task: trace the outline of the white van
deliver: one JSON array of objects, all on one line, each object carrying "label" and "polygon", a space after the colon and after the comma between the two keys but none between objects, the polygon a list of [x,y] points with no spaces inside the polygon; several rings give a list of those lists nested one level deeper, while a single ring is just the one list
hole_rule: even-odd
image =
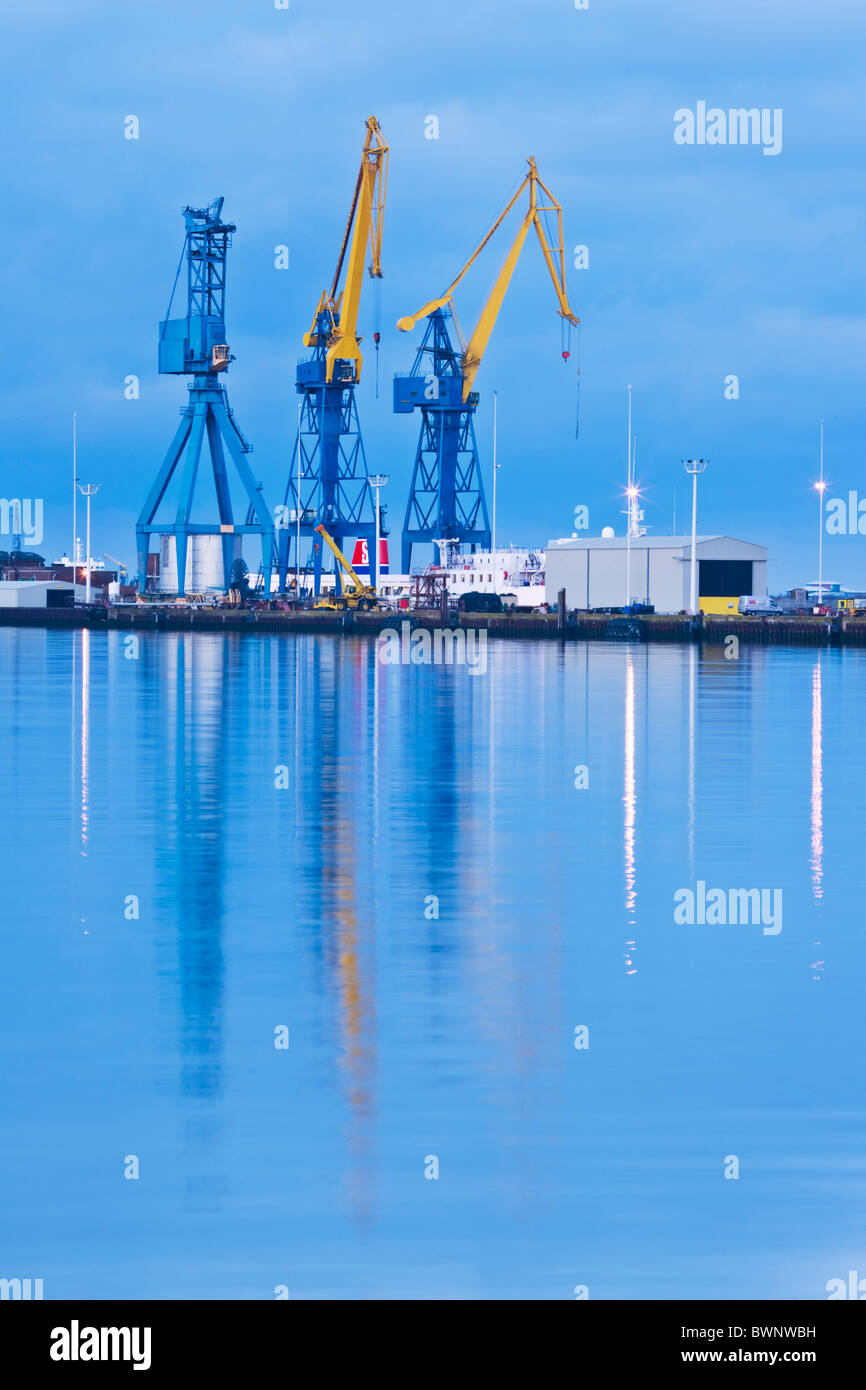
[{"label": "white van", "polygon": [[755,614],[764,615],[784,612],[781,605],[768,595],[750,596],[740,596],[738,603],[738,614]]}]

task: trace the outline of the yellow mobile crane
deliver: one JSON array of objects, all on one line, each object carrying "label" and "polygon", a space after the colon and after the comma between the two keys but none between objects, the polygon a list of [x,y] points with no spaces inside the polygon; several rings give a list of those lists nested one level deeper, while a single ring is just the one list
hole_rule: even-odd
[{"label": "yellow mobile crane", "polygon": [[[529,170],[517,191],[445,292],[424,304],[414,315],[399,318],[396,328],[409,333],[423,318],[428,320],[411,372],[394,377],[394,412],[408,414],[418,407],[422,418],[402,536],[402,571],[410,572],[413,544],[445,541],[490,548],[492,541],[474,427],[474,415],[479,399],[473,385],[530,228],[534,227],[555,292],[563,330],[562,357],[567,362],[570,356],[567,339],[571,326],[580,323],[569,304],[566,285],[562,208],[541,179],[534,158],[528,158]],[[465,344],[453,302],[455,289],[527,189],[529,204],[471,336]],[[545,232],[544,218],[555,217],[556,234]],[[447,320],[453,318],[458,347],[452,341]]]},{"label": "yellow mobile crane", "polygon": [[375,587],[364,585],[357,574],[324,526],[320,524],[314,530],[321,535],[333,553],[337,563],[341,567],[352,587],[345,586],[342,594],[335,592],[334,596],[320,598],[315,604],[315,608],[325,608],[333,610],[356,609],[364,611],[378,606],[378,597]]}]

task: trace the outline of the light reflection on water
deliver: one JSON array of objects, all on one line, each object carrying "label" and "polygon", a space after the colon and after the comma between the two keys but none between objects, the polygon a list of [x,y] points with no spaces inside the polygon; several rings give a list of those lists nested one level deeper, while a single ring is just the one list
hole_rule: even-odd
[{"label": "light reflection on water", "polygon": [[[135,661],[118,635],[0,629],[7,904],[0,989],[4,1054],[0,1132],[5,1273],[44,1277],[47,1297],[268,1297],[283,1283],[298,1297],[567,1297],[581,1283],[596,1297],[823,1297],[826,1280],[862,1262],[849,1214],[863,1192],[859,1019],[862,999],[860,803],[864,758],[860,704],[865,657],[860,652],[741,648],[739,662],[710,647],[490,643],[486,677],[451,668],[380,666],[371,642],[310,636],[144,635]],[[758,926],[684,927],[673,924],[673,893],[702,879],[710,886],[783,888],[784,931],[768,938]],[[739,1155],[740,1182],[722,1179],[725,1155]],[[126,1155],[140,1156],[140,1181],[122,1178]],[[587,1052],[572,1044],[579,1024],[590,1029]],[[288,1052],[273,1047],[278,1027],[291,1030]],[[589,787],[575,788],[575,765],[589,767]],[[423,1175],[435,1155],[439,1180]]]}]

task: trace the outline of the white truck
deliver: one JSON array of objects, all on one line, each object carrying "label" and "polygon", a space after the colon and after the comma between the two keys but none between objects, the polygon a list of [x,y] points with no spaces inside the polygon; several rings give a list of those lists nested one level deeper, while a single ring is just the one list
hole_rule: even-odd
[{"label": "white truck", "polygon": [[748,614],[765,615],[783,613],[783,607],[773,598],[767,595],[746,595],[740,597],[738,603],[738,611],[740,615]]}]

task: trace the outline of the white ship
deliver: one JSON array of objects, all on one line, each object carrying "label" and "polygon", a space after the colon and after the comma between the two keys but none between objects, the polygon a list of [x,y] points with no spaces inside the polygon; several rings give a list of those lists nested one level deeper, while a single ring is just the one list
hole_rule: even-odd
[{"label": "white ship", "polygon": [[[449,597],[456,598],[468,593],[498,593],[506,604],[510,602],[517,607],[530,609],[543,605],[545,598],[544,547],[497,547],[496,552],[480,550],[461,554],[458,547],[442,544],[442,563],[429,564],[422,572],[427,577],[446,578]],[[414,591],[416,575],[382,574],[380,578],[380,594],[384,601],[399,604],[401,600],[410,599]]]}]

